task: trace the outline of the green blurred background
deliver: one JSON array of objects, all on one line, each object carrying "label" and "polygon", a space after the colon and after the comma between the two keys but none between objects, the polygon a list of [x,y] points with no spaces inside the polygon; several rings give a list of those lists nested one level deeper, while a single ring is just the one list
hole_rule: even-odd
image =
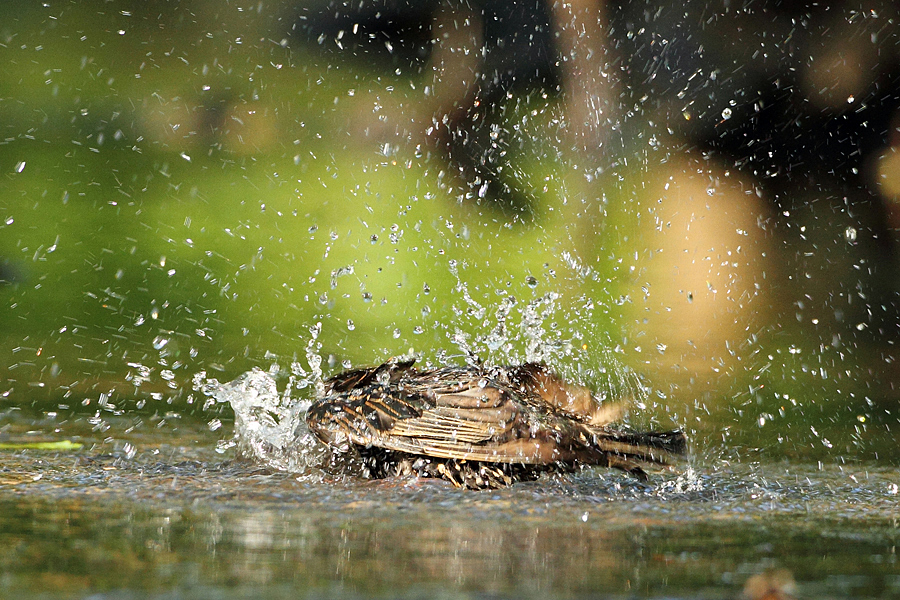
[{"label": "green blurred background", "polygon": [[[0,420],[27,413],[41,434],[62,436],[90,416],[177,413],[191,419],[227,418],[221,407],[206,410],[191,382],[199,371],[226,381],[255,366],[307,364],[308,352],[323,356],[325,374],[413,352],[424,361],[461,361],[468,351],[491,363],[542,359],[568,377],[622,391],[626,370],[639,374],[650,393],[633,408],[633,421],[686,428],[701,450],[841,460],[898,458],[892,432],[897,425],[894,355],[897,332],[890,191],[858,208],[839,185],[794,176],[790,206],[761,187],[765,176],[725,152],[709,152],[691,136],[692,122],[705,122],[690,97],[682,103],[645,95],[625,78],[614,102],[626,122],[600,156],[568,142],[574,103],[564,89],[512,91],[497,102],[495,119],[508,143],[502,163],[528,206],[479,197],[479,186],[460,181],[425,133],[437,112],[426,90],[436,82],[432,58],[370,60],[365,53],[341,53],[337,35],[311,41],[296,34],[296,23],[328,5],[280,3],[191,2],[30,4],[0,7],[0,336]],[[863,24],[882,32],[877,61],[894,61],[896,44],[883,19]],[[885,182],[893,181],[887,132],[884,146],[866,157]],[[733,51],[726,18],[718,30],[696,29],[722,52]],[[830,119],[844,119],[844,109],[819,109]]]}]

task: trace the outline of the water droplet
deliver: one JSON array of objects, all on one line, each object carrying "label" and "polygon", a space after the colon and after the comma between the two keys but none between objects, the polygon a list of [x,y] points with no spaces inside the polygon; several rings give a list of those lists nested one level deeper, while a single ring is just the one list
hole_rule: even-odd
[{"label": "water droplet", "polygon": [[136,454],[136,448],[133,444],[129,443],[124,443],[123,450],[125,455],[127,459],[133,459]]},{"label": "water droplet", "polygon": [[727,106],[724,110],[723,108],[721,115],[723,120],[729,120],[732,116],[732,109],[728,107]]},{"label": "water droplet", "polygon": [[350,332],[351,331],[355,330],[355,326],[356,327],[352,319],[348,319],[347,322],[347,328]]},{"label": "water droplet", "polygon": [[530,275],[526,277],[525,282],[527,286],[533,289],[537,287],[538,282],[536,277]]},{"label": "water droplet", "polygon": [[218,441],[216,445],[215,451],[220,454],[224,453],[238,444],[234,439],[224,439]]},{"label": "water droplet", "polygon": [[844,234],[845,239],[848,243],[855,244],[857,240],[858,233],[855,227],[850,226],[845,229]]},{"label": "water droplet", "polygon": [[156,336],[153,341],[153,345],[154,349],[159,350],[163,348],[169,343],[169,339],[162,336]]},{"label": "water droplet", "polygon": [[393,331],[393,338],[396,339],[400,338],[402,334],[401,330],[399,328],[395,328]]}]

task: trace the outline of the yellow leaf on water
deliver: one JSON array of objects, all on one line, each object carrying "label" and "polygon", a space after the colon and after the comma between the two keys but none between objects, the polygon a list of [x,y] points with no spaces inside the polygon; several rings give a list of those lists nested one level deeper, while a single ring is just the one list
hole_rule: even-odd
[{"label": "yellow leaf on water", "polygon": [[77,450],[82,448],[83,444],[66,440],[61,441],[45,442],[28,442],[0,443],[0,450],[19,450],[26,449],[56,451],[64,451]]}]

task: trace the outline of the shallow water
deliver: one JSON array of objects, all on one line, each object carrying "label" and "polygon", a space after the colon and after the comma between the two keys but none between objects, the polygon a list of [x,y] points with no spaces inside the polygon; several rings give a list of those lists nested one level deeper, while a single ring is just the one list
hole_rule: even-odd
[{"label": "shallow water", "polygon": [[228,433],[186,423],[150,438],[122,439],[104,455],[86,438],[83,450],[63,453],[32,450],[3,451],[0,472],[0,597],[81,598],[406,597],[572,598],[576,597],[737,598],[753,576],[785,568],[794,579],[798,598],[886,598],[900,595],[898,468],[870,465],[812,465],[698,457],[679,471],[655,476],[648,486],[616,472],[596,468],[573,475],[549,477],[497,491],[477,492],[458,490],[440,481],[402,479],[378,481],[332,480],[267,471],[214,448]]}]

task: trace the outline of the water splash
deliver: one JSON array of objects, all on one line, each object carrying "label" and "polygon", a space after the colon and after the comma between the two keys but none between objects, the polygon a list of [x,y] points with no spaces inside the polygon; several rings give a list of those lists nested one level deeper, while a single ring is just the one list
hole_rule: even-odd
[{"label": "water splash", "polygon": [[[519,364],[527,362],[543,363],[568,381],[588,386],[600,404],[614,402],[638,411],[658,407],[650,398],[650,389],[645,386],[637,372],[622,361],[623,350],[602,327],[609,322],[609,303],[595,294],[582,296],[576,299],[566,298],[566,285],[539,293],[536,277],[527,275],[523,283],[530,293],[531,299],[518,298],[508,290],[494,288],[490,298],[474,298],[463,272],[467,264],[462,261],[449,261],[449,271],[456,281],[453,309],[458,323],[448,334],[448,339],[468,361],[498,365]],[[560,258],[568,270],[567,276],[583,281],[606,282],[592,267],[584,264],[571,252],[561,251]],[[438,354],[441,365],[448,355]]]},{"label": "water splash", "polygon": [[[321,332],[322,326],[322,322],[317,322],[315,325],[309,328],[311,339],[307,342],[306,351],[306,356],[311,372],[311,376],[316,388],[316,395],[320,396],[324,394],[323,374],[321,368],[322,359],[318,352],[321,348],[321,342],[318,341],[318,337]],[[292,363],[292,370],[295,376],[299,376],[298,382],[302,380],[305,373],[299,363]]]},{"label": "water splash", "polygon": [[526,349],[525,358],[526,362],[551,362],[554,357],[571,352],[571,344],[559,339],[558,335],[552,335],[544,325],[556,312],[557,308],[556,303],[560,296],[555,292],[548,292],[547,294],[528,303],[523,312],[521,333],[526,342]]},{"label": "water splash", "polygon": [[655,491],[656,495],[663,498],[670,497],[674,495],[695,494],[701,493],[705,491],[704,481],[696,470],[691,466],[689,466],[675,478],[662,482]]},{"label": "water splash", "polygon": [[[451,343],[458,347],[465,356],[476,357],[489,363],[502,364],[516,364],[526,362],[543,362],[553,367],[565,357],[571,354],[572,344],[562,336],[558,328],[550,323],[559,311],[557,302],[561,296],[554,290],[522,303],[512,294],[494,290],[502,296],[493,313],[484,305],[472,297],[468,286],[460,274],[460,264],[452,259],[449,263],[449,270],[457,282],[454,291],[459,297],[452,307],[457,319],[467,325],[467,331],[485,331],[489,333],[472,335],[456,326],[448,336]],[[531,289],[536,288],[526,280],[526,284]],[[523,354],[520,349],[523,341],[525,346]]]},{"label": "water splash", "polygon": [[[461,272],[466,263],[451,260],[448,264],[450,274],[456,279],[453,326],[445,326],[449,340],[460,352],[426,351],[424,355],[436,358],[440,365],[457,366],[460,361],[500,365],[519,364],[527,362],[543,363],[569,381],[589,386],[600,404],[611,403],[643,409],[649,394],[634,371],[620,361],[608,337],[592,331],[597,301],[583,297],[573,306],[565,306],[560,291],[536,292],[537,284],[526,280],[523,285],[531,292],[531,299],[521,300],[510,292],[495,290],[499,298],[474,298]],[[257,368],[224,385],[212,380],[195,381],[195,390],[201,391],[215,403],[228,403],[235,412],[234,440],[222,440],[222,449],[237,446],[242,455],[272,469],[307,473],[328,461],[327,450],[317,443],[306,427],[304,417],[312,399],[325,395],[321,337],[323,322],[308,326],[309,336],[304,342],[307,370],[298,362],[292,363],[288,373],[275,365],[264,371]],[[590,277],[591,273],[585,268],[573,270],[578,277]],[[391,357],[375,355],[367,362],[375,364]],[[423,359],[423,353],[410,350],[408,358]],[[279,391],[279,381],[288,378],[284,391]]]},{"label": "water splash", "polygon": [[313,476],[318,473],[317,466],[321,464],[327,452],[307,429],[304,418],[311,402],[295,393],[312,385],[318,387],[322,385],[317,363],[308,374],[299,363],[293,363],[283,392],[278,390],[278,381],[282,371],[278,365],[272,365],[268,372],[255,368],[229,383],[221,384],[214,379],[195,377],[195,389],[209,396],[219,403],[228,403],[235,412],[234,438],[220,443],[219,449],[236,446],[240,455],[271,469]]}]

